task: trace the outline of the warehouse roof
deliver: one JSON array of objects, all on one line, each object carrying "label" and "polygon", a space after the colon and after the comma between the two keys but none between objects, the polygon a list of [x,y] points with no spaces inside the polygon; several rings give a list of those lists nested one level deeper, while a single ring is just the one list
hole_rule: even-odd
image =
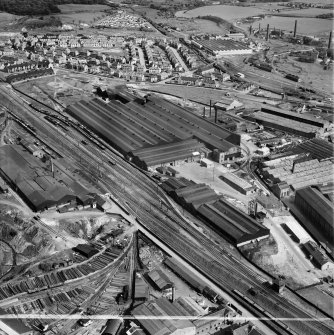
[{"label": "warehouse roof", "polygon": [[323,120],[317,118],[312,115],[306,115],[301,113],[297,113],[292,111],[285,110],[271,105],[265,104],[264,103],[261,107],[261,111],[266,113],[273,113],[277,115],[280,115],[286,118],[291,118],[298,119],[303,123],[307,123],[317,125],[318,127],[322,127],[326,125],[328,125],[328,121]]},{"label": "warehouse roof", "polygon": [[189,316],[199,316],[205,314],[205,313],[202,307],[195,301],[190,297],[178,297],[173,304],[183,313],[180,315]]},{"label": "warehouse roof", "polygon": [[148,334],[161,335],[168,335],[178,330],[182,330],[186,331],[190,329],[196,330],[194,326],[189,320],[173,318],[169,319],[163,318],[164,319],[152,318],[151,319],[148,317],[154,316],[158,317],[160,316],[165,317],[182,316],[180,310],[168,300],[164,298],[160,298],[153,301],[147,302],[135,308],[132,313],[135,317],[139,317],[138,321]]},{"label": "warehouse roof", "polygon": [[313,187],[306,187],[296,191],[296,196],[300,196],[310,207],[330,225],[332,225],[334,221],[334,213],[333,215],[334,208],[334,204],[329,200],[317,189]]},{"label": "warehouse roof", "polygon": [[149,296],[149,288],[145,281],[140,277],[139,279],[138,276],[135,280],[135,290],[134,295],[135,299],[141,299],[148,300]]},{"label": "warehouse roof", "polygon": [[213,40],[197,40],[198,43],[212,51],[219,51],[238,50],[249,50],[248,46],[244,43],[238,42],[232,39],[215,39]]},{"label": "warehouse roof", "polygon": [[111,319],[107,321],[106,328],[102,334],[105,335],[116,335],[118,331],[118,330],[122,324],[122,319]]},{"label": "warehouse roof", "polygon": [[6,145],[0,148],[0,158],[1,164],[0,169],[5,176],[14,184],[18,187],[19,191],[25,195],[25,199],[34,210],[42,210],[42,209],[74,200],[78,197],[88,194],[88,191],[80,184],[61,171],[60,164],[56,162],[57,170],[56,179],[51,174],[51,172],[44,163],[30,154],[22,150],[21,146],[11,145]]},{"label": "warehouse roof", "polygon": [[199,207],[198,212],[215,226],[229,236],[237,244],[253,240],[260,237],[264,237],[269,235],[269,229],[265,228],[255,220],[223,199],[221,199],[212,204],[206,204]]},{"label": "warehouse roof", "polygon": [[160,290],[164,290],[173,287],[173,283],[172,282],[165,273],[164,273],[160,270],[153,270],[147,274],[148,276],[155,284],[159,289]]},{"label": "warehouse roof", "polygon": [[[222,150],[227,150],[240,144],[240,136],[229,131],[197,116],[183,108],[160,98],[150,96],[148,102],[142,105],[134,101],[124,104],[117,100],[113,100],[108,103],[95,99],[88,101],[80,101],[68,107],[68,112],[88,127],[93,129],[102,137],[114,145],[124,153],[139,151],[144,148],[148,148],[146,152],[151,152],[149,148],[169,143],[179,142],[196,136],[201,141],[215,148]],[[169,160],[171,159],[166,152],[155,159],[165,158]],[[155,165],[153,157],[151,163]]]},{"label": "warehouse roof", "polygon": [[331,158],[334,158],[334,143],[331,143],[325,140],[319,138],[315,138],[308,141],[306,141],[298,145],[291,150],[295,153],[302,153],[307,152],[311,154],[313,158],[316,158],[320,160]]},{"label": "warehouse roof", "polygon": [[245,180],[232,173],[224,173],[223,172],[222,177],[227,179],[234,183],[235,184],[246,190],[246,189],[250,189],[254,187],[253,186]]},{"label": "warehouse roof", "polygon": [[268,122],[279,125],[306,133],[314,133],[318,131],[319,130],[319,126],[308,124],[302,123],[304,122],[289,119],[283,116],[277,115],[268,114],[262,111],[259,111],[254,113],[248,118],[253,118],[258,121],[263,121]]},{"label": "warehouse roof", "polygon": [[155,147],[144,148],[131,152],[131,155],[133,155],[135,160],[137,159],[145,163],[147,167],[171,162],[177,160],[182,160],[191,157],[194,152],[202,151],[200,150],[206,146],[195,139],[188,139],[186,140],[164,144],[153,146]]},{"label": "warehouse roof", "polygon": [[331,261],[329,259],[324,253],[322,253],[316,243],[312,241],[308,241],[303,245],[304,247],[310,255],[312,255],[314,260],[321,266]]},{"label": "warehouse roof", "polygon": [[192,185],[175,190],[175,194],[179,201],[184,202],[188,204],[191,204],[196,208],[203,204],[208,203],[215,201],[221,197],[215,193],[215,191],[205,184],[195,184],[193,185]]}]

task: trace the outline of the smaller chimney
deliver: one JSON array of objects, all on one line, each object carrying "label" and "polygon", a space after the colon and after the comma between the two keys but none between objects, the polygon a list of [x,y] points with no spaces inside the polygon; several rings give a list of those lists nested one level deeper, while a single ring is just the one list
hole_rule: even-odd
[{"label": "smaller chimney", "polygon": [[172,303],[175,301],[175,286],[173,286],[172,289],[172,301],[171,299]]},{"label": "smaller chimney", "polygon": [[207,117],[206,116],[206,109],[207,108],[203,107],[203,118]]},{"label": "smaller chimney", "polygon": [[216,107],[215,109],[215,123],[217,123],[218,119],[218,112]]},{"label": "smaller chimney", "polygon": [[328,43],[328,49],[332,48],[331,47],[332,37],[332,31],[330,31],[330,33]]},{"label": "smaller chimney", "polygon": [[269,23],[267,26],[266,39],[267,42],[269,39]]},{"label": "smaller chimney", "polygon": [[210,109],[209,113],[210,119],[211,117],[212,103],[210,99]]},{"label": "smaller chimney", "polygon": [[296,37],[297,29],[297,20],[295,20],[294,33],[293,37]]}]

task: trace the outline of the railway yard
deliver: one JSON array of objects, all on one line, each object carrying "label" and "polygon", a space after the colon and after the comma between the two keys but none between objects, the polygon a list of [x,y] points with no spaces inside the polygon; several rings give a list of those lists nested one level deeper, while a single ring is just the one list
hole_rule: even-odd
[{"label": "railway yard", "polygon": [[[238,31],[223,37],[198,35],[195,39],[182,32],[156,24],[138,11],[126,9],[98,19],[90,29],[100,29],[101,35],[36,35],[35,43],[44,42],[53,49],[48,50],[51,67],[29,55],[32,65],[20,62],[0,68],[0,334],[52,335],[144,334],[243,334],[322,335],[333,334],[334,322],[331,301],[334,296],[333,229],[329,223],[333,220],[334,184],[330,175],[334,161],[333,105],[328,87],[312,86],[312,75],[299,77],[283,69],[284,50],[278,55],[280,41],[265,43],[265,36],[254,36],[254,41]],[[107,36],[105,29],[126,29],[141,30],[143,37]],[[3,52],[21,41],[17,38],[7,43]],[[154,31],[154,38],[144,37],[146,32]]]}]

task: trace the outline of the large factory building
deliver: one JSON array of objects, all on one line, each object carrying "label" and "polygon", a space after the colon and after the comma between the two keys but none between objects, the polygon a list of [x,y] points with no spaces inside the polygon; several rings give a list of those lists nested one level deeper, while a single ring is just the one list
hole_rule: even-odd
[{"label": "large factory building", "polygon": [[123,153],[126,157],[145,169],[168,165],[175,165],[186,162],[199,160],[208,157],[218,162],[230,162],[241,155],[240,142],[240,136],[206,120],[181,107],[163,99],[151,96],[144,100],[131,99],[126,95],[116,96],[108,104],[96,98],[90,101],[81,101],[66,108],[69,114],[94,131],[101,137]]},{"label": "large factory building", "polygon": [[333,226],[334,218],[334,205],[332,201],[325,197],[325,195],[320,192],[320,190],[314,187],[307,187],[297,191],[295,198],[295,203],[310,220],[315,227],[320,231],[327,236],[330,241],[334,241],[334,230]]},{"label": "large factory building", "polygon": [[36,212],[68,205],[83,205],[91,198],[87,189],[79,183],[67,167],[58,161],[52,162],[53,172],[49,165],[43,162],[26,151],[20,145],[5,145],[0,148],[0,175],[22,198],[32,210]]},{"label": "large factory building", "polygon": [[311,115],[306,115],[294,112],[281,109],[273,106],[267,105],[262,105],[261,110],[254,113],[248,116],[245,116],[246,119],[257,122],[265,127],[272,128],[292,133],[301,136],[308,138],[312,138],[317,137],[322,134],[329,129],[330,123],[326,120],[318,119]]},{"label": "large factory building", "polygon": [[212,189],[208,185],[195,183],[182,178],[170,178],[162,184],[162,188],[168,193],[180,204],[196,214],[219,233],[223,235],[235,245],[240,246],[269,237],[269,230],[248,215],[226,201]]}]

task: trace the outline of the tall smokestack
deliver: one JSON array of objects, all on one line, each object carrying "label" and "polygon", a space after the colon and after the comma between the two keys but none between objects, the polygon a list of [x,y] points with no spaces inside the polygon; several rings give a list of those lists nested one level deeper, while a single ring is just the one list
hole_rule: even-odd
[{"label": "tall smokestack", "polygon": [[252,25],[250,25],[249,30],[250,36],[252,33]]},{"label": "tall smokestack", "polygon": [[260,33],[261,27],[260,22],[259,24],[259,31]]},{"label": "tall smokestack", "polygon": [[203,118],[207,117],[206,116],[206,109],[207,108],[203,107]]},{"label": "tall smokestack", "polygon": [[173,286],[172,289],[172,300],[170,301],[174,302],[175,300],[175,286]]},{"label": "tall smokestack", "polygon": [[267,24],[267,28],[266,37],[266,41],[270,40],[269,39],[269,24]]},{"label": "tall smokestack", "polygon": [[52,158],[50,159],[51,163],[51,172],[54,179],[54,167]]},{"label": "tall smokestack", "polygon": [[332,48],[331,47],[332,37],[332,31],[330,31],[329,39],[328,44],[328,49]]},{"label": "tall smokestack", "polygon": [[209,115],[211,119],[211,114],[212,106],[211,99],[210,101],[210,110]]},{"label": "tall smokestack", "polygon": [[297,29],[297,20],[295,20],[294,33],[293,37],[296,37]]}]

